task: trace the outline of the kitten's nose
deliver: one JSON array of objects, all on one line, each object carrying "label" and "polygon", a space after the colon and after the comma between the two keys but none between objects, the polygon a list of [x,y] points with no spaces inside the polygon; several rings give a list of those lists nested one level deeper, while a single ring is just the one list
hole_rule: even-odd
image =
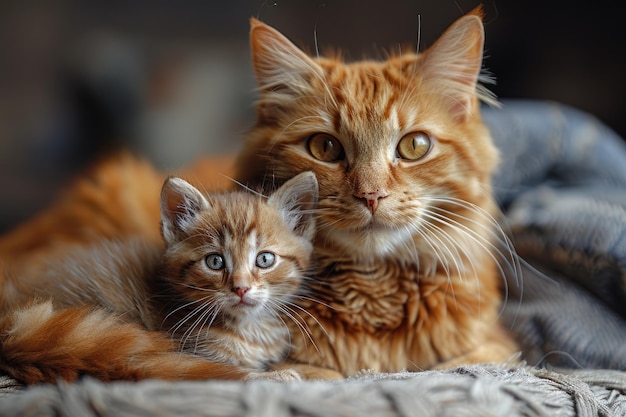
[{"label": "kitten's nose", "polygon": [[388,193],[383,190],[377,190],[372,192],[360,192],[355,194],[355,197],[364,200],[367,207],[374,215],[379,205],[380,200],[388,196]]},{"label": "kitten's nose", "polygon": [[234,287],[232,290],[241,298],[248,292],[250,288],[248,287]]}]

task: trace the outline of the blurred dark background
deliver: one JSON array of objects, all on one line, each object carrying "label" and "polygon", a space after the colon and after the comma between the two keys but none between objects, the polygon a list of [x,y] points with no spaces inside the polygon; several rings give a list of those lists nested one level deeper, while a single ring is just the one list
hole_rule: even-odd
[{"label": "blurred dark background", "polygon": [[[129,147],[153,161],[160,169],[173,169],[191,163],[198,155],[234,152],[241,146],[243,134],[253,123],[254,81],[249,61],[248,38],[248,17],[255,16],[277,28],[300,45],[315,50],[315,36],[321,49],[330,45],[342,49],[349,58],[380,57],[383,51],[417,41],[419,32],[422,50],[431,44],[454,20],[481,3],[467,0],[235,0],[223,1],[159,0],[9,1],[0,1],[0,233],[29,217],[49,203],[68,180],[105,151],[118,146]],[[499,97],[524,97],[555,100],[589,111],[626,137],[625,101],[626,97],[626,29],[619,1],[497,0],[483,3],[486,13],[486,67],[498,78],[493,89]]]}]

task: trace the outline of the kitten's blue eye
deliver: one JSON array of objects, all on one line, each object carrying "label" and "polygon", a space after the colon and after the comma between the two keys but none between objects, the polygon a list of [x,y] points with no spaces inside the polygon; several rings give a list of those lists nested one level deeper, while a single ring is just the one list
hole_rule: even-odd
[{"label": "kitten's blue eye", "polygon": [[205,257],[205,262],[208,267],[213,270],[220,270],[224,268],[225,267],[225,263],[223,257],[219,254],[210,254]]},{"label": "kitten's blue eye", "polygon": [[325,133],[317,133],[308,138],[307,146],[310,153],[313,157],[321,161],[328,162],[334,162],[343,160],[345,156],[343,148],[340,142],[334,137]]},{"label": "kitten's blue eye", "polygon": [[397,148],[397,153],[401,158],[409,160],[417,160],[425,156],[430,150],[432,145],[432,141],[430,137],[427,133],[421,131],[419,132],[413,132],[406,135],[399,141]]},{"label": "kitten's blue eye", "polygon": [[276,259],[274,254],[270,252],[260,252],[257,256],[256,261],[256,265],[261,268],[268,268],[272,266],[275,262],[275,258]]}]

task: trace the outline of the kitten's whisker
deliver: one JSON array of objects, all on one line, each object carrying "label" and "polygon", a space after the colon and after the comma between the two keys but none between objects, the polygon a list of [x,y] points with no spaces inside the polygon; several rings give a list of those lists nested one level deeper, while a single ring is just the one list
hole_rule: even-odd
[{"label": "kitten's whisker", "polygon": [[[210,312],[211,308],[210,307],[207,311],[206,317],[204,321],[197,332],[196,338],[196,342],[194,348],[194,354],[198,353],[197,352],[198,346],[200,342],[200,336],[204,329],[206,328],[204,336],[205,340],[209,339],[211,327],[220,312],[220,308],[213,308],[213,313],[211,316]],[[207,326],[207,321],[209,322]],[[210,316],[210,322],[209,320]]]},{"label": "kitten's whisker", "polygon": [[[193,317],[198,314],[203,309],[208,305],[214,304],[214,300],[211,300],[212,297],[208,297],[208,296],[201,299],[187,304],[187,308],[188,307],[194,304],[201,303],[201,305],[194,308],[172,326],[170,328],[167,333],[173,334],[177,334],[180,328],[184,325]],[[168,314],[168,318],[169,317],[172,313]],[[177,310],[181,310],[180,306]]]},{"label": "kitten's whisker", "polygon": [[314,298],[302,295],[296,294],[295,297],[299,299],[304,300],[311,301],[332,310],[336,310],[336,308],[328,304]]},{"label": "kitten's whisker", "polygon": [[[181,346],[187,346],[187,342],[196,328],[197,328],[203,320],[206,322],[206,318],[212,314],[215,310],[216,315],[220,309],[217,303],[205,303],[196,309],[200,311],[200,313],[191,326],[189,326],[183,334],[181,338]],[[197,337],[201,333],[202,325],[196,333]],[[198,338],[194,347],[194,353],[196,353],[197,343]]]},{"label": "kitten's whisker", "polygon": [[[281,305],[287,306],[291,306],[290,309],[292,312],[294,308],[302,312],[312,318],[324,333],[324,334],[328,336],[327,332],[323,326],[314,315],[313,315],[304,308],[297,304],[286,299],[281,300]],[[330,309],[335,309],[335,308],[321,301],[307,296],[302,294],[297,293],[295,294],[291,294],[290,293],[291,297],[303,300],[311,301],[318,304],[322,305]]]},{"label": "kitten's whisker", "polygon": [[310,329],[306,321],[293,307],[297,308],[311,317],[316,321],[324,333],[328,335],[325,329],[319,323],[315,317],[306,311],[295,304],[291,303],[284,303],[276,307],[284,314],[293,321],[299,329],[302,336],[306,341],[307,338],[319,355],[321,351],[317,345],[313,337]]},{"label": "kitten's whisker", "polygon": [[[272,307],[271,309],[270,306],[264,306],[264,310],[272,317],[282,323],[282,327],[287,331],[287,345],[292,347],[292,337],[290,329],[287,323],[284,318],[281,314],[281,312],[284,314],[280,307],[280,301],[268,300],[268,302]],[[286,348],[285,352],[288,357],[288,351]]]},{"label": "kitten's whisker", "polygon": [[168,320],[170,316],[176,313],[181,310],[186,308],[194,304],[205,302],[207,300],[211,298],[211,296],[205,296],[205,297],[195,300],[190,301],[177,307],[173,310],[168,313],[163,320],[162,324],[163,324]]},{"label": "kitten's whisker", "polygon": [[176,282],[175,285],[179,285],[187,288],[192,289],[203,292],[207,292],[216,293],[217,291],[213,289],[205,288],[200,287],[191,285],[187,283],[181,282]]}]

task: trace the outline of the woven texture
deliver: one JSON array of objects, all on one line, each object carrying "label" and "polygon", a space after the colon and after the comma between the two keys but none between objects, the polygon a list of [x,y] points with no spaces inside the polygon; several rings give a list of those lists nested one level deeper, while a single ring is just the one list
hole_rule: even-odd
[{"label": "woven texture", "polygon": [[626,374],[613,371],[577,372],[570,374],[524,368],[508,369],[504,367],[469,366],[449,371],[428,371],[420,373],[383,374],[357,377],[340,382],[301,382],[284,384],[266,381],[256,381],[244,384],[217,381],[169,383],[158,381],[146,381],[134,384],[126,383],[104,384],[94,380],[86,380],[79,383],[41,386],[15,397],[0,397],[0,408],[3,416],[64,416],[101,417],[162,416],[256,416],[279,417],[308,416],[340,417],[368,415],[386,417],[406,416],[435,417],[486,416],[503,417],[526,416],[564,417],[569,416],[626,416],[626,398],[619,392],[626,384]]},{"label": "woven texture", "polygon": [[290,416],[504,416],[626,416],[626,193],[626,144],[616,134],[588,114],[552,103],[510,100],[500,109],[485,109],[484,115],[504,160],[494,180],[495,192],[504,212],[502,223],[523,260],[523,278],[507,277],[507,298],[502,317],[519,340],[527,366],[495,365],[472,365],[451,370],[414,373],[378,374],[363,373],[343,381],[307,381],[288,383],[257,381],[245,383],[215,381],[170,383],[161,381],[104,384],[88,378],[73,384],[60,383],[21,390],[15,382],[0,376],[0,415],[5,416]]}]

